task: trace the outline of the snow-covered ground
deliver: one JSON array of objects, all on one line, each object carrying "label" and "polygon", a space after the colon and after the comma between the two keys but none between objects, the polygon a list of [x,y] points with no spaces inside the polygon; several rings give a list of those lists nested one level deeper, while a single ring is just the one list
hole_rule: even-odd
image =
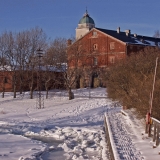
[{"label": "snow-covered ground", "polygon": [[108,112],[107,110],[106,115],[110,125],[111,138],[113,142],[113,149],[115,150],[115,154],[117,158],[117,159],[124,160],[160,160],[160,148],[159,146],[155,147],[155,142],[153,142],[152,138],[148,138],[148,134],[145,134],[145,123],[144,119],[140,119],[136,117],[135,111],[134,109],[122,111],[121,108],[117,107],[118,108],[114,108],[110,107],[112,108],[108,108]]},{"label": "snow-covered ground", "polygon": [[[108,160],[109,154],[105,140],[104,127],[104,113],[107,112],[114,138],[117,139],[116,149],[122,159],[145,159],[154,160],[160,157],[158,154],[159,147],[153,149],[153,144],[150,139],[145,136],[144,132],[143,124],[132,115],[131,111],[126,111],[128,116],[125,116],[120,113],[121,107],[115,107],[115,102],[107,98],[101,98],[106,96],[106,89],[104,88],[91,89],[93,90],[84,89],[75,90],[75,99],[69,101],[66,92],[51,92],[48,99],[44,99],[44,109],[36,109],[36,99],[29,99],[29,93],[25,92],[22,97],[19,94],[15,100],[11,94],[12,93],[6,93],[4,98],[0,98],[0,160],[28,160],[32,159],[43,160],[52,160],[77,159],[81,160],[85,159],[98,160]],[[89,94],[93,97],[102,97],[100,98],[88,98]]]}]

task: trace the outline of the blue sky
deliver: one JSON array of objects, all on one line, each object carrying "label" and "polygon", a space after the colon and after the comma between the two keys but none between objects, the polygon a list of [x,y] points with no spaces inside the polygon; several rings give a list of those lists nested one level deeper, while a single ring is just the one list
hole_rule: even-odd
[{"label": "blue sky", "polygon": [[114,30],[120,26],[121,30],[123,31],[127,29],[131,29],[131,33],[136,33],[141,35],[152,36],[156,30],[160,30],[160,0],[0,0],[0,33],[7,31],[16,31],[16,32],[32,28],[38,26],[46,32],[47,36],[53,39],[59,37],[70,38],[71,36],[75,36],[75,30],[87,7],[88,12],[95,22],[96,27]]}]

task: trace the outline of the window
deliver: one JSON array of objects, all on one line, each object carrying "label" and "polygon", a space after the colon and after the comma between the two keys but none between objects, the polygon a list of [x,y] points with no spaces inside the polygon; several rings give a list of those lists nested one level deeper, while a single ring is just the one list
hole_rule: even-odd
[{"label": "window", "polygon": [[93,60],[93,64],[96,65],[98,64],[98,61],[96,57],[94,57]]},{"label": "window", "polygon": [[94,50],[97,50],[98,48],[98,44],[94,44],[93,47]]},{"label": "window", "polygon": [[4,83],[8,83],[8,80],[6,76],[4,79]]},{"label": "window", "polygon": [[113,56],[109,57],[109,59],[110,63],[114,64],[115,62],[115,58],[116,57]]},{"label": "window", "polygon": [[93,36],[96,37],[97,36],[97,32],[95,31],[93,31]]},{"label": "window", "polygon": [[115,48],[115,42],[110,42],[110,50],[116,49]]}]

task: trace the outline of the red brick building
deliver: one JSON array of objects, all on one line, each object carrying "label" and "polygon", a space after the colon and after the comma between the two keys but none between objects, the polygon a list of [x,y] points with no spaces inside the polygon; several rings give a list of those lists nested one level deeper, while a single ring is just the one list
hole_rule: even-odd
[{"label": "red brick building", "polygon": [[17,69],[13,70],[8,66],[6,66],[2,67],[4,68],[0,67],[0,92],[13,92],[15,88],[16,92],[21,91],[29,91],[32,87],[33,92],[35,90],[37,90],[37,84],[39,76],[40,73],[41,75],[41,89],[45,91],[47,86],[49,90],[55,88],[60,89],[64,88],[63,71],[60,70],[55,68],[56,67],[50,67],[46,69],[46,67],[42,67],[42,70],[39,72],[38,73],[36,69],[32,70],[30,69],[22,70],[24,71],[18,69],[18,66]]},{"label": "red brick building", "polygon": [[73,44],[69,39],[68,44],[68,59],[70,59],[68,62],[68,68],[70,69],[77,68],[81,69],[81,74],[77,80],[77,87],[84,87],[90,85],[93,87],[102,86],[106,86],[102,79],[106,69],[120,59],[124,58],[128,55],[133,52],[137,52],[143,49],[147,46],[151,46],[153,47],[160,46],[160,38],[149,37],[135,34],[131,34],[131,30],[127,30],[124,32],[122,32],[119,27],[115,30],[111,30],[99,28],[96,28],[94,21],[89,15],[86,10],[86,12],[79,22],[78,26],[76,29],[76,40]]}]

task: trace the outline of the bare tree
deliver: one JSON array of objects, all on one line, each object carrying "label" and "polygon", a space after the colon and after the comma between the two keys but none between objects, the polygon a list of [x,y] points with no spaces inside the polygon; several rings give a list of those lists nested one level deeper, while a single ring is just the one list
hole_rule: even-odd
[{"label": "bare tree", "polygon": [[[46,43],[46,35],[43,31],[43,30],[37,27],[35,27],[35,28],[17,33],[9,32],[4,32],[0,37],[0,61],[2,70],[4,75],[2,76],[3,78],[2,82],[0,83],[2,88],[2,97],[4,97],[6,79],[6,75],[9,74],[9,75],[12,87],[13,85],[14,98],[16,98],[16,91],[19,90],[21,94],[23,90],[27,85],[28,85],[31,91],[31,96],[33,99],[33,82],[35,78],[36,68],[37,62],[35,56],[35,52],[38,48],[42,48],[45,50],[47,46]],[[5,69],[7,69],[6,73]],[[7,67],[3,67],[6,66],[7,64]]]},{"label": "bare tree", "polygon": [[19,80],[19,89],[21,95],[23,91],[26,87],[25,79],[26,67],[29,56],[30,51],[29,50],[30,47],[29,42],[30,42],[28,32],[26,31],[21,32],[17,33],[15,39],[15,44],[16,42],[15,48],[17,59],[17,65],[18,65],[17,69]]},{"label": "bare tree", "polygon": [[6,33],[3,33],[0,37],[0,68],[1,76],[0,87],[2,91],[2,98],[4,98],[5,89],[6,87],[6,83],[10,83],[8,82],[12,80],[8,78],[10,77],[9,74],[7,57],[6,55],[8,54],[6,54],[8,50],[7,43],[7,34],[9,33],[4,32]]},{"label": "bare tree", "polygon": [[43,30],[37,27],[28,31],[26,31],[26,33],[28,37],[29,45],[28,52],[26,60],[26,78],[28,85],[30,89],[30,97],[32,100],[33,96],[33,92],[36,88],[35,83],[36,85],[37,73],[38,65],[38,61],[36,53],[36,50],[39,48],[43,48],[43,50],[46,50],[47,46],[46,41],[46,35],[43,31]]},{"label": "bare tree", "polygon": [[64,82],[62,76],[63,78],[63,73],[66,69],[66,67],[64,71],[64,65],[66,66],[66,43],[66,39],[62,38],[57,38],[51,42],[49,46],[45,56],[43,60],[44,60],[45,74],[44,79],[46,91],[46,98],[48,98],[48,94],[49,88],[58,88],[60,86],[62,87]]},{"label": "bare tree", "polygon": [[[117,65],[113,66],[108,70],[107,79],[107,87],[108,95],[109,97],[120,101],[122,105],[127,107],[128,108],[134,108],[136,109],[138,114],[142,115],[144,117],[147,112],[148,112],[150,105],[150,94],[152,90],[153,79],[155,64],[156,57],[160,57],[160,52],[159,48],[153,48],[147,47],[142,51],[141,51],[137,54],[134,53],[129,57],[124,60],[120,61]],[[160,94],[160,92],[159,88],[160,84],[159,79],[160,75],[159,68],[158,70],[157,68],[157,72],[155,90],[153,102],[153,112],[152,116],[159,119],[159,106],[160,108],[158,94]],[[158,64],[158,68],[160,67],[160,61]]]},{"label": "bare tree", "polygon": [[4,35],[6,45],[5,43],[5,50],[6,48],[5,54],[6,60],[7,58],[8,65],[10,69],[12,76],[12,82],[11,82],[13,86],[14,98],[16,98],[16,94],[17,78],[17,58],[15,48],[15,34],[11,32],[6,32]]},{"label": "bare tree", "polygon": [[47,92],[46,93],[46,98],[48,98],[48,94],[49,88],[53,88],[56,87],[56,88],[60,86],[62,87],[64,82],[62,77],[63,75],[62,73],[65,71],[64,68],[64,64],[66,66],[66,43],[66,39],[62,38],[57,38],[51,42],[45,55],[43,60],[44,60],[45,73],[43,79],[45,83],[45,87]]},{"label": "bare tree", "polygon": [[67,52],[67,72],[64,72],[64,76],[66,87],[68,90],[69,95],[69,99],[72,99],[72,93],[71,89],[74,88],[79,88],[80,86],[80,79],[83,74],[83,71],[84,63],[86,63],[85,54],[85,44],[81,44],[83,43],[78,41],[72,45],[68,47]]}]

